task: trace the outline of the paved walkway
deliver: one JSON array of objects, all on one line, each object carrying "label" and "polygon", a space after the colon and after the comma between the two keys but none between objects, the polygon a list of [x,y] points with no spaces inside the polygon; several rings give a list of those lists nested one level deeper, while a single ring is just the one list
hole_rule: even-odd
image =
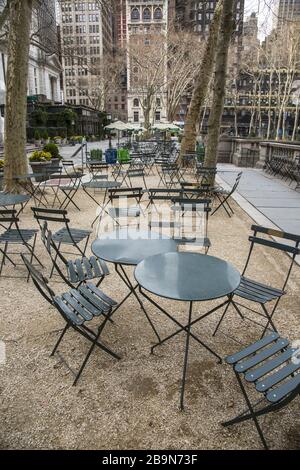
[{"label": "paved walkway", "polygon": [[[235,167],[234,165],[226,165],[222,164],[217,167],[224,171],[220,173],[221,179],[226,183],[232,186],[239,171],[243,171],[243,173],[235,199],[241,206],[257,223],[265,223],[269,221],[277,227],[284,231],[292,233],[300,234],[300,192],[293,190],[294,184],[290,186],[281,180],[269,175],[262,170]],[[268,219],[263,222],[263,218]]]}]

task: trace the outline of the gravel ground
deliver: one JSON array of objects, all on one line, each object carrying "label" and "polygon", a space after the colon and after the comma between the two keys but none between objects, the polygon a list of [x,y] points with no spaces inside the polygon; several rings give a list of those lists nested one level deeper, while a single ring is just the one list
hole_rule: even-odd
[{"label": "gravel ground", "polygon": [[[25,279],[10,279],[2,277],[0,281],[0,338],[6,343],[7,363],[0,366],[0,448],[5,449],[260,449],[261,444],[253,424],[249,422],[225,429],[219,423],[236,415],[246,407],[230,367],[218,364],[208,352],[191,342],[184,412],[179,411],[179,397],[184,348],[184,336],[179,335],[150,355],[150,348],[155,338],[135,299],[131,296],[115,315],[115,323],[105,327],[102,339],[123,357],[119,362],[100,351],[94,352],[77,386],[72,387],[72,375],[58,355],[50,359],[49,354],[64,324],[57,312],[44,301],[31,282],[27,284]],[[222,209],[209,220],[209,234],[212,244],[209,254],[225,259],[241,270],[244,264],[249,246],[248,237],[252,220],[234,203],[235,215],[230,220]],[[214,339],[211,335],[221,313],[212,315],[195,326],[195,332],[223,356],[240,348],[238,341],[245,343],[259,338],[260,328],[247,321],[242,322],[231,308],[221,330]],[[279,449],[300,449],[299,401],[295,400],[287,408],[261,419],[271,447]],[[279,305],[277,313],[277,326],[283,336],[287,335],[291,340],[300,339],[299,303],[300,269],[295,265],[288,287],[288,292]],[[249,273],[266,282],[280,286],[289,263],[288,257],[281,253],[274,255],[267,249],[257,248]],[[59,350],[73,369],[77,368],[87,351],[88,343],[74,332],[68,332]],[[75,198],[82,211],[70,207],[71,226],[88,228],[95,215],[95,204],[80,190]],[[110,265],[111,274],[102,283],[103,290],[117,300],[122,299],[126,292]],[[174,325],[145,300],[145,305],[162,336],[173,331]],[[187,304],[160,300],[183,323],[187,318]],[[44,273],[49,274],[50,263],[42,243],[38,239],[37,254],[45,266]],[[36,227],[28,204],[21,216],[21,227]],[[213,301],[195,305],[195,315],[212,307]],[[26,274],[22,267],[13,270],[7,264],[4,275]],[[67,288],[56,280],[50,284],[59,292]],[[158,179],[148,176],[148,185],[155,186]]]}]

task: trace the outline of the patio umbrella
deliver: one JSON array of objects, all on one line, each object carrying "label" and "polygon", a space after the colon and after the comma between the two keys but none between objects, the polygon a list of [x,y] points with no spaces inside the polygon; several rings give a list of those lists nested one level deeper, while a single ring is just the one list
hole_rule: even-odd
[{"label": "patio umbrella", "polygon": [[168,131],[180,131],[181,129],[180,127],[175,124],[167,122],[165,123],[157,123],[152,126],[152,129],[162,131],[160,132],[164,132],[164,149],[165,151],[166,133]]},{"label": "patio umbrella", "polygon": [[136,132],[141,131],[145,131],[146,129],[142,126],[137,123],[126,123],[127,129],[127,130],[138,131]]},{"label": "patio umbrella", "polygon": [[118,133],[118,146],[119,144],[119,132],[122,131],[126,131],[128,130],[127,126],[128,125],[121,121],[116,121],[104,127],[104,129],[112,130],[116,130]]},{"label": "patio umbrella", "polygon": [[169,131],[167,130],[173,131],[177,131],[181,130],[181,128],[175,124],[166,122],[167,123],[157,123],[152,126],[152,129],[154,129],[162,131]]}]

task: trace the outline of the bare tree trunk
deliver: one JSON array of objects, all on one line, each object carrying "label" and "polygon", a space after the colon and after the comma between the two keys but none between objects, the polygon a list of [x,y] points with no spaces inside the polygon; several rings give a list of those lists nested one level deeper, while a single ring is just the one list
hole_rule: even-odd
[{"label": "bare tree trunk", "polygon": [[223,6],[223,0],[219,0],[214,15],[210,28],[209,34],[199,73],[195,79],[193,94],[185,122],[183,140],[182,138],[180,157],[179,155],[178,163],[182,163],[182,157],[189,151],[195,151],[196,139],[197,134],[196,129],[202,107],[204,104],[209,82],[212,74],[216,53],[216,49]]},{"label": "bare tree trunk", "polygon": [[[212,104],[208,124],[208,135],[205,159],[204,165],[210,167],[215,167],[217,163],[217,149],[220,131],[222,114],[223,112],[227,70],[228,58],[228,52],[234,25],[233,14],[233,8],[234,0],[224,0],[223,9],[220,27],[220,32],[217,46],[215,72]],[[214,177],[211,182],[213,184]]]},{"label": "bare tree trunk", "polygon": [[27,100],[27,86],[31,21],[33,0],[11,0],[9,7],[9,25],[7,75],[5,118],[4,157],[5,162],[4,167],[4,183],[6,191],[15,192],[19,191],[13,178],[17,175],[27,174],[26,139],[26,122]]},{"label": "bare tree trunk", "polygon": [[268,105],[268,121],[267,134],[266,138],[268,139],[270,138],[271,124],[271,116],[272,110],[271,112],[272,100],[272,88],[273,72],[271,71],[269,75],[269,86]]},{"label": "bare tree trunk", "polygon": [[299,115],[299,98],[297,98],[296,106],[295,110],[295,114],[293,130],[292,137],[292,141],[294,141],[296,136],[297,127]]}]

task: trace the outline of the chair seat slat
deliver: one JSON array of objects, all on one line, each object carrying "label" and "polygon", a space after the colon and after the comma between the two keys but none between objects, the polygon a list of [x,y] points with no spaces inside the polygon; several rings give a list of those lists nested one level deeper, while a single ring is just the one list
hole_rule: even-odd
[{"label": "chair seat slat", "polygon": [[92,304],[106,312],[108,312],[110,310],[110,306],[109,306],[97,295],[93,294],[87,285],[81,285],[79,289],[80,293],[92,303]]},{"label": "chair seat slat", "polygon": [[275,357],[271,359],[261,366],[255,369],[251,370],[245,375],[245,379],[249,382],[253,382],[256,381],[273,370],[281,365],[286,361],[290,359],[293,354],[295,350],[296,349],[290,348],[289,348],[280,355]]},{"label": "chair seat slat", "polygon": [[99,296],[102,300],[110,306],[114,306],[117,305],[117,302],[112,299],[101,290],[91,283],[87,283],[86,285],[90,291],[94,293]]},{"label": "chair seat slat", "polygon": [[290,393],[294,391],[300,384],[300,375],[299,373],[294,377],[293,377],[288,381],[276,388],[269,392],[266,396],[267,400],[273,403],[275,403],[279,401]]},{"label": "chair seat slat", "polygon": [[234,364],[259,350],[275,341],[280,337],[279,336],[276,332],[273,333],[252,344],[238,352],[225,358],[226,363],[230,364]]},{"label": "chair seat slat", "polygon": [[93,315],[94,316],[98,316],[103,312],[97,307],[96,307],[92,304],[75,289],[71,289],[69,292],[80,304],[90,311]]},{"label": "chair seat slat", "polygon": [[76,283],[79,282],[78,275],[75,269],[73,261],[68,261],[67,263],[67,267],[70,280],[72,283]]},{"label": "chair seat slat", "polygon": [[274,293],[275,294],[282,294],[283,292],[281,289],[275,288],[259,282],[257,281],[255,281],[244,276],[242,276],[241,279],[241,283],[245,283],[248,285],[253,285],[257,287],[260,287]]},{"label": "chair seat slat", "polygon": [[300,369],[300,364],[298,364],[291,362],[284,367],[274,373],[263,380],[257,382],[256,386],[256,390],[260,392],[264,392],[268,390],[296,372]]},{"label": "chair seat slat", "polygon": [[92,256],[89,261],[90,261],[93,271],[94,271],[95,277],[99,277],[103,275],[103,274],[100,269],[98,263],[98,261],[96,257]]},{"label": "chair seat slat", "polygon": [[94,275],[91,266],[91,264],[88,258],[84,257],[82,260],[82,267],[84,267],[85,271],[85,278],[88,279],[93,279]]},{"label": "chair seat slat", "polygon": [[83,319],[84,321],[88,321],[92,319],[93,317],[92,313],[87,309],[89,308],[83,308],[83,306],[79,304],[77,300],[76,300],[68,293],[62,294],[62,298],[65,302],[66,300],[67,305],[71,307],[75,311],[77,315],[80,315]]},{"label": "chair seat slat", "polygon": [[288,346],[289,342],[287,339],[283,339],[279,338],[272,346],[266,349],[265,349],[246,360],[235,365],[235,371],[238,372],[245,372],[252,367],[253,367],[267,359],[278,352],[282,349]]},{"label": "chair seat slat", "polygon": [[75,267],[77,271],[78,277],[80,281],[84,281],[86,278],[86,274],[83,269],[82,264],[82,260],[77,258],[74,262]]},{"label": "chair seat slat", "polygon": [[53,298],[55,303],[62,312],[73,324],[78,325],[82,325],[83,321],[82,318],[78,317],[62,300],[60,297],[57,296]]}]

